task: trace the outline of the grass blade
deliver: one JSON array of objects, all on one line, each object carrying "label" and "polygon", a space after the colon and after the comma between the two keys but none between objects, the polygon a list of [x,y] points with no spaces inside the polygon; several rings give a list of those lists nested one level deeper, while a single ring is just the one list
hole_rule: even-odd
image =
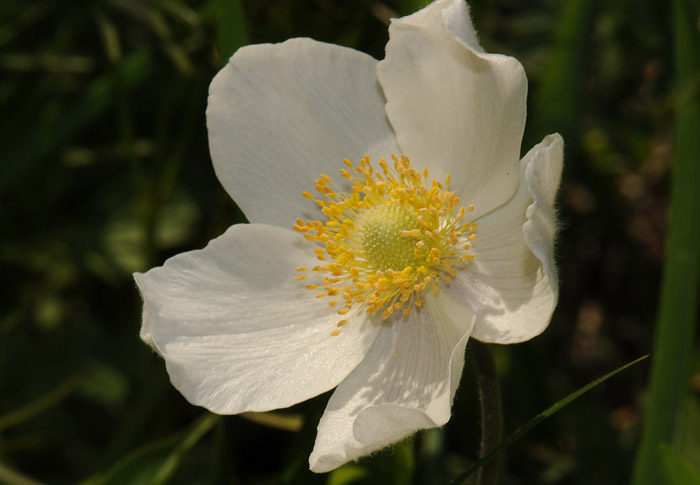
[{"label": "grass blade", "polygon": [[512,444],[533,428],[552,415],[585,393],[613,376],[633,365],[647,358],[647,354],[618,368],[593,381],[567,396],[536,416],[509,436],[503,441],[492,451],[469,467],[466,471],[457,477],[451,482],[454,484],[461,483],[480,468],[492,460],[503,450]]},{"label": "grass blade", "polygon": [[105,474],[92,477],[82,484],[86,485],[150,484],[164,484],[172,477],[183,455],[193,447],[217,422],[219,416],[212,414],[205,414],[184,432],[161,441],[147,445],[132,452],[113,465]]},{"label": "grass blade", "polygon": [[660,444],[658,451],[664,478],[663,483],[670,485],[700,485],[700,475],[697,470],[693,468],[692,464],[679,452],[665,444]]},{"label": "grass blade", "polygon": [[660,443],[677,444],[679,419],[687,387],[694,341],[695,323],[697,318],[700,271],[700,161],[700,52],[700,41],[696,24],[698,12],[691,1],[677,0],[673,3],[675,24],[674,32],[677,85],[676,100],[676,117],[670,223],[665,267],[658,320],[654,340],[654,353],[642,441],[637,456],[633,479],[635,485],[660,484],[660,464],[657,451]]}]

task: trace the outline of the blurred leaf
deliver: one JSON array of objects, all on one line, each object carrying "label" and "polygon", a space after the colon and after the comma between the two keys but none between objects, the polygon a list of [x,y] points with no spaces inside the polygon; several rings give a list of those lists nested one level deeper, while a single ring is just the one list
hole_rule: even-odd
[{"label": "blurred leaf", "polygon": [[674,4],[675,36],[675,53],[677,84],[675,140],[672,179],[671,212],[660,306],[654,340],[654,352],[642,441],[638,450],[633,479],[635,485],[659,483],[658,445],[664,443],[678,447],[681,437],[678,432],[690,374],[698,307],[698,293],[700,289],[700,189],[700,76],[700,36],[697,28],[698,8],[692,1],[676,0]]},{"label": "blurred leaf", "polygon": [[24,4],[22,9],[15,9],[12,13],[12,21],[8,22],[0,23],[0,47],[1,47],[13,40],[21,31],[29,26],[34,24],[40,20],[50,12],[51,1],[36,1],[29,4]]},{"label": "blurred leaf", "polygon": [[123,404],[126,398],[129,384],[127,378],[121,369],[103,362],[91,362],[89,366],[90,372],[84,383],[80,387],[78,393],[88,398],[93,401],[98,402],[105,406],[113,407]]},{"label": "blurred leaf", "polygon": [[414,440],[410,438],[394,445],[389,451],[375,455],[373,460],[370,461],[370,468],[373,472],[373,476],[378,478],[378,483],[382,484],[405,485],[414,483],[413,477],[415,469],[414,446]]},{"label": "blurred leaf", "polygon": [[217,39],[219,54],[222,64],[225,64],[237,49],[249,43],[245,17],[243,9],[240,0],[214,0],[216,11]]},{"label": "blurred leaf", "polygon": [[105,51],[108,59],[111,63],[116,65],[122,58],[122,56],[119,33],[115,24],[101,11],[96,11],[95,17],[104,46]]},{"label": "blurred leaf", "polygon": [[496,448],[481,459],[476,462],[464,472],[453,480],[452,483],[462,483],[471,475],[484,465],[493,459],[504,449],[512,444],[533,428],[588,391],[615,375],[633,365],[640,362],[648,357],[647,354],[612,371],[582,387],[556,403],[543,412],[536,416],[500,443]]},{"label": "blurred leaf", "polygon": [[220,416],[210,414],[206,414],[195,422],[190,428],[174,437],[150,444],[134,451],[119,461],[103,474],[93,477],[82,483],[86,485],[156,485],[166,483],[173,475],[183,455],[195,445],[214,425]]},{"label": "blurred leaf", "polygon": [[[112,262],[116,263],[127,273],[143,270],[142,256],[139,250],[143,246],[146,235],[142,224],[133,218],[133,212],[130,206],[126,205],[113,213],[113,219],[107,221],[103,234],[103,245]],[[177,194],[168,200],[168,204],[164,207],[153,236],[158,247],[170,248],[182,243],[190,233],[192,227],[197,215],[193,202],[183,194]]]},{"label": "blurred leaf", "polygon": [[176,68],[183,74],[188,75],[193,72],[193,67],[188,55],[184,48],[173,41],[173,37],[170,26],[160,11],[155,8],[157,5],[151,6],[146,2],[127,0],[120,0],[111,2],[116,7],[122,9],[134,18],[149,27],[154,34],[161,40],[161,46],[173,63]]},{"label": "blurred leaf", "polygon": [[[555,40],[549,51],[549,55],[539,88],[535,94],[535,108],[528,122],[528,129],[533,135],[535,144],[544,136],[553,132],[560,132],[568,142],[572,142],[575,131],[580,115],[580,93],[587,54],[589,50],[590,32],[595,15],[597,0],[568,0],[563,3],[556,28]],[[526,142],[525,146],[531,146]]]},{"label": "blurred leaf", "polygon": [[[409,15],[425,7],[431,1],[427,0],[401,0],[399,3],[399,10],[398,14],[401,16]],[[378,1],[374,3],[379,3]]]},{"label": "blurred leaf", "polygon": [[63,56],[41,55],[32,55],[12,53],[0,55],[0,70],[11,72],[19,72],[23,71],[30,72],[35,71],[43,73],[66,74],[84,74],[93,71],[94,67],[94,62],[90,58],[82,56]]},{"label": "blurred leaf", "polygon": [[10,469],[0,463],[0,483],[7,485],[41,485],[41,483],[18,472]]},{"label": "blurred leaf", "polygon": [[700,474],[684,456],[677,451],[662,442],[658,450],[661,462],[663,481],[662,483],[669,485],[700,485]]},{"label": "blurred leaf", "polygon": [[200,17],[192,8],[180,1],[176,0],[169,0],[161,2],[160,6],[163,10],[181,21],[186,23],[192,28],[200,26]]},{"label": "blurred leaf", "polygon": [[301,430],[303,425],[303,415],[295,414],[292,415],[273,412],[247,412],[240,415],[242,417],[256,423],[270,427],[288,431],[296,432]]},{"label": "blurred leaf", "polygon": [[30,172],[41,158],[53,152],[57,147],[86,126],[94,119],[106,111],[115,101],[119,83],[123,81],[123,87],[127,89],[135,86],[145,78],[152,65],[151,55],[149,49],[140,49],[129,55],[117,68],[117,73],[104,75],[93,82],[87,89],[83,97],[61,113],[60,120],[44,118],[29,132],[5,153],[0,169],[0,191],[10,186],[25,174]]},{"label": "blurred leaf", "polygon": [[347,464],[331,472],[327,484],[340,485],[407,485],[415,483],[413,477],[415,468],[413,446],[413,439],[408,439],[395,444],[389,448],[362,459],[356,463]]},{"label": "blurred leaf", "polygon": [[697,398],[691,398],[686,400],[685,410],[681,422],[683,423],[681,427],[680,450],[696,468],[700,468],[700,404]]},{"label": "blurred leaf", "polygon": [[66,381],[50,392],[44,395],[32,403],[28,404],[17,410],[0,416],[0,430],[22,423],[43,412],[59,403],[71,393],[86,379],[86,373],[79,373]]},{"label": "blurred leaf", "polygon": [[370,474],[369,470],[359,465],[352,464],[344,466],[332,472],[328,478],[327,485],[352,485],[358,483],[360,483],[368,478]]},{"label": "blurred leaf", "polygon": [[303,485],[320,484],[325,483],[325,475],[313,473],[309,469],[309,465],[308,458],[313,448],[316,436],[318,423],[324,411],[328,396],[321,395],[303,404],[301,409],[305,409],[304,414],[305,418],[300,431],[294,435],[294,440],[290,448],[283,471],[278,482],[287,485]]},{"label": "blurred leaf", "polygon": [[444,473],[441,466],[442,461],[444,457],[445,439],[445,432],[443,428],[434,428],[424,430],[420,435],[420,446],[417,459],[418,474],[416,483],[428,485],[435,483],[443,483],[446,481],[443,477]]}]

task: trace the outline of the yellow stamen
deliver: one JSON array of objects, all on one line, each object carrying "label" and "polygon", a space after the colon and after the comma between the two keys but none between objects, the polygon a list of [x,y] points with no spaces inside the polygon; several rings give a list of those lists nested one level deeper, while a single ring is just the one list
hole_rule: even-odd
[{"label": "yellow stamen", "polygon": [[320,197],[316,198],[305,192],[301,193],[305,198],[314,200],[327,218],[326,222],[296,220],[293,229],[303,234],[305,239],[320,244],[314,250],[316,258],[325,263],[310,269],[298,266],[297,271],[311,273],[294,279],[317,276],[323,285],[305,285],[309,290],[325,290],[314,295],[318,298],[334,296],[328,305],[337,306],[339,295],[344,301],[342,309],[336,311],[339,315],[352,314],[337,323],[338,329],[330,333],[335,336],[360,310],[370,315],[378,312],[387,320],[398,309],[403,316],[409,316],[411,311],[423,307],[421,292],[428,288],[436,293],[456,275],[455,267],[466,264],[473,259],[468,242],[474,240],[477,223],[460,221],[465,214],[474,211],[474,206],[458,207],[460,202],[455,193],[448,190],[452,175],[447,174],[444,182],[433,180],[429,182],[427,169],[417,171],[411,168],[408,156],[391,154],[392,165],[383,159],[379,159],[380,172],[375,170],[367,156],[356,165],[346,159],[340,173],[344,180],[340,187],[323,173],[315,182]]}]

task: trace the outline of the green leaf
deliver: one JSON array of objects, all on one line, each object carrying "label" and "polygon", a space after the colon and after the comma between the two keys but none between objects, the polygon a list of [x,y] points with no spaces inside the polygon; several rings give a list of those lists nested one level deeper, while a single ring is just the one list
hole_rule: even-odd
[{"label": "green leaf", "polygon": [[647,354],[618,368],[593,381],[567,396],[533,418],[513,433],[488,454],[476,462],[464,472],[452,481],[454,484],[463,482],[481,467],[493,460],[500,452],[512,444],[533,428],[552,415],[585,393],[613,376],[633,365],[647,358]]},{"label": "green leaf", "polygon": [[700,183],[700,68],[700,37],[697,30],[697,7],[691,1],[675,0],[674,5],[675,26],[674,31],[677,86],[675,103],[676,113],[670,223],[660,307],[654,340],[654,352],[642,440],[638,451],[633,480],[634,485],[658,485],[660,478],[660,465],[657,452],[659,444],[668,443],[678,447],[680,439],[680,422],[690,374],[700,287]]},{"label": "green leaf", "polygon": [[668,485],[700,485],[700,474],[684,456],[680,453],[667,445],[662,443],[659,447],[658,451],[661,464],[662,475],[664,479],[662,482]]},{"label": "green leaf", "polygon": [[195,445],[214,425],[218,421],[219,416],[208,413],[195,422],[190,428],[175,436],[143,447],[132,452],[120,460],[105,473],[93,477],[84,482],[83,485],[154,485],[166,483],[173,475],[183,455]]}]

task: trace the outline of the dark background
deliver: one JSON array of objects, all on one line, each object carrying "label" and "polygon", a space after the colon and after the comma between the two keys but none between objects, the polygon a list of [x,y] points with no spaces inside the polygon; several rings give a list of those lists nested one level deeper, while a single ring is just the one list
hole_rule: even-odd
[{"label": "dark background", "polygon": [[[476,456],[478,421],[472,371],[467,367],[450,422],[443,431],[431,431],[330,476],[311,476],[306,462],[326,395],[272,416],[212,418],[201,438],[192,434],[205,410],[189,405],[170,385],[162,362],[138,339],[141,301],[130,273],[145,270],[182,251],[199,248],[243,217],[215,179],[208,153],[204,112],[209,81],[224,61],[217,45],[217,1],[152,0],[32,1],[3,0],[0,9],[0,482],[70,484],[111,469],[140,476],[172,456],[175,471],[164,475],[173,484],[296,483],[441,483],[463,470]],[[542,336],[521,345],[494,348],[503,389],[506,434],[582,385],[636,357],[650,352],[664,255],[672,145],[674,99],[670,8],[666,0],[638,1],[473,0],[473,15],[484,49],[518,57],[530,79],[529,115],[522,153],[555,130],[565,138],[565,170],[559,205],[562,230],[557,250],[562,294],[551,324]],[[627,370],[579,399],[516,443],[504,456],[503,483],[615,484],[628,482],[639,436],[648,363]],[[245,31],[235,30],[236,37],[256,44],[303,36],[360,49],[380,59],[387,39],[386,8],[401,16],[415,8],[406,1],[243,1]]]}]

